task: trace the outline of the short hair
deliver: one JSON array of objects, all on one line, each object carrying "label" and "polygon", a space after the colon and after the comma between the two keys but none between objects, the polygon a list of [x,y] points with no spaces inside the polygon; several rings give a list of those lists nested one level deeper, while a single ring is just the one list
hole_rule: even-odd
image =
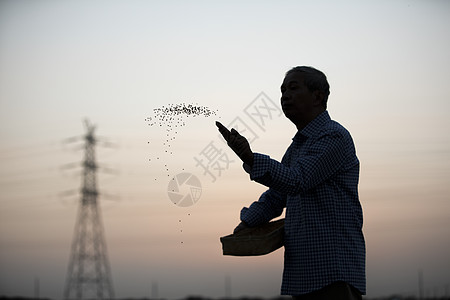
[{"label": "short hair", "polygon": [[322,72],[312,67],[306,66],[298,66],[293,68],[286,72],[286,76],[292,73],[302,73],[304,81],[305,86],[307,87],[309,91],[313,92],[317,90],[321,91],[325,93],[324,99],[322,100],[322,104],[326,110],[327,106],[328,97],[330,93],[329,89],[330,87],[325,74]]}]

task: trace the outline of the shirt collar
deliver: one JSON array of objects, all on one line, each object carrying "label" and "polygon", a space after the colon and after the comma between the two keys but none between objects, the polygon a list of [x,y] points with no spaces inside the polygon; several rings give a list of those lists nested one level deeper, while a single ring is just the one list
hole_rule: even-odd
[{"label": "shirt collar", "polygon": [[321,113],[301,130],[297,132],[295,136],[294,135],[293,140],[298,140],[302,139],[302,137],[308,138],[313,136],[317,134],[325,124],[331,120],[330,115],[329,117],[328,111],[325,110],[325,111]]}]

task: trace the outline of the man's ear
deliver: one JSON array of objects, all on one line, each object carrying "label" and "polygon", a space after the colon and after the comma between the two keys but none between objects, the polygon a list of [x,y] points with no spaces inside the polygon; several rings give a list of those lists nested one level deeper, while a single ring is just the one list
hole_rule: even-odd
[{"label": "man's ear", "polygon": [[323,106],[323,100],[325,97],[325,93],[323,91],[317,90],[313,92],[314,100],[313,104],[315,107],[319,106]]}]

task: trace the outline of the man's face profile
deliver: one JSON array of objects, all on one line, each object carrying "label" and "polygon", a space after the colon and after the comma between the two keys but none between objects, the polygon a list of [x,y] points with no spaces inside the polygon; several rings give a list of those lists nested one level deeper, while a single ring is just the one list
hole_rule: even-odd
[{"label": "man's face profile", "polygon": [[314,93],[309,91],[309,90],[304,83],[303,75],[299,72],[292,72],[285,77],[280,89],[281,89],[281,107],[286,117],[296,125],[302,127],[310,121],[311,115],[315,110],[314,103],[315,105],[315,101]]}]

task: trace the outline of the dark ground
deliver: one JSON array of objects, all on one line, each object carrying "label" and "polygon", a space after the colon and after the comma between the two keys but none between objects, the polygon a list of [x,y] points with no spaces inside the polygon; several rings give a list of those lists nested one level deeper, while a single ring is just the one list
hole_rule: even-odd
[{"label": "dark ground", "polygon": [[[177,299],[180,300],[289,300],[292,298],[288,297],[264,298],[251,297],[231,298],[230,299],[226,298],[211,298],[196,296],[189,296],[183,299]],[[363,297],[364,300],[419,300],[417,297],[406,297],[394,295],[388,297],[376,298],[367,298]],[[22,297],[16,296],[18,297],[12,297],[0,296],[0,300],[52,300],[54,299],[42,298],[37,299],[33,298]],[[166,300],[164,299],[160,299],[138,298],[124,298],[122,299],[114,299],[117,300]],[[450,297],[439,297],[435,298],[425,298],[419,299],[422,300],[450,300]],[[55,300],[60,300],[59,298]]]}]

